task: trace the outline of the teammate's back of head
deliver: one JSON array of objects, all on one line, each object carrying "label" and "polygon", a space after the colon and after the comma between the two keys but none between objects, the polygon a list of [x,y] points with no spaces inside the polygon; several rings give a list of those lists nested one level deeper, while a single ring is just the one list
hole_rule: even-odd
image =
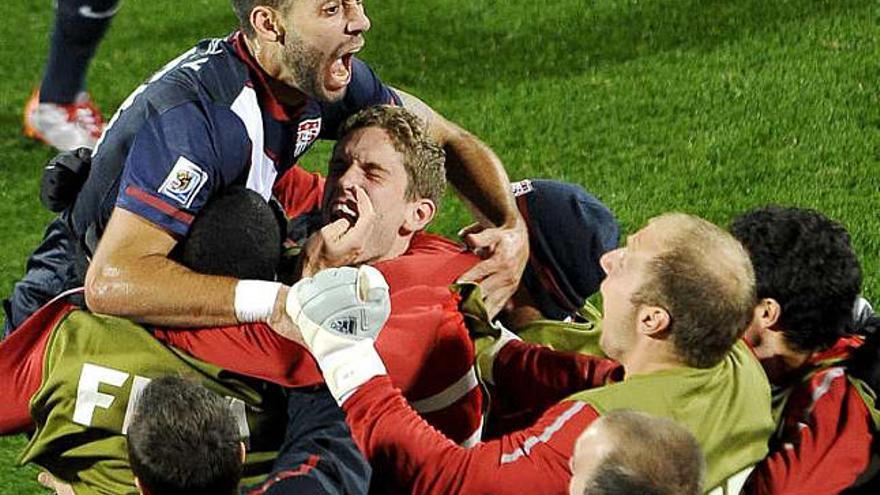
[{"label": "teammate's back of head", "polygon": [[702,491],[702,480],[705,470],[705,462],[698,443],[692,434],[682,426],[669,419],[649,416],[643,413],[626,410],[615,410],[597,420],[578,439],[571,463],[573,475],[569,491],[573,495],[628,495],[636,493],[646,495],[699,495]]},{"label": "teammate's back of head", "polygon": [[227,403],[220,396],[193,382],[174,376],[167,376],[152,381],[143,391],[139,399],[127,434],[129,458],[140,492],[147,495],[223,495],[236,493],[242,474],[244,447],[240,440],[238,425]]},{"label": "teammate's back of head", "polygon": [[233,188],[210,201],[194,220],[188,235],[172,252],[171,257],[185,266],[200,273],[246,279],[273,280],[281,255],[282,234],[278,217],[269,204],[256,192],[242,188]]},{"label": "teammate's back of head", "polygon": [[851,327],[853,307],[860,290],[862,278],[859,262],[850,242],[850,237],[844,226],[813,210],[791,207],[768,206],[750,211],[739,216],[732,223],[731,232],[746,247],[755,269],[758,300],[768,298],[777,302],[781,310],[778,321],[784,339],[789,346],[804,352],[811,352],[832,346]]}]

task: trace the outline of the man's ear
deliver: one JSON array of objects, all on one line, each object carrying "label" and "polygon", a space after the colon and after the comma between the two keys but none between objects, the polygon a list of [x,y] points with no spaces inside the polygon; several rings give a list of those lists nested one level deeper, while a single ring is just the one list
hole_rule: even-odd
[{"label": "man's ear", "polygon": [[758,303],[755,308],[753,316],[753,324],[757,324],[762,329],[777,331],[782,331],[779,327],[779,322],[782,310],[780,305],[774,298],[763,298]]},{"label": "man's ear", "polygon": [[422,230],[432,221],[436,214],[436,206],[432,200],[423,198],[414,201],[406,218],[403,228],[409,232],[416,232]]},{"label": "man's ear", "polygon": [[669,328],[671,322],[671,318],[667,310],[658,306],[643,306],[638,310],[637,317],[637,323],[638,331],[643,334],[654,337],[658,337]]},{"label": "man's ear", "polygon": [[258,43],[284,43],[285,31],[280,19],[278,11],[270,7],[264,6],[256,6],[250,11],[249,21],[254,30]]}]

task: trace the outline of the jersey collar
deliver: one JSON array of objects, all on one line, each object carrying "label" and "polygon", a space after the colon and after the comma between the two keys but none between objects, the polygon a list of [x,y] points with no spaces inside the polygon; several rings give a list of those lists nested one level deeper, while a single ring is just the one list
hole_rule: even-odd
[{"label": "jersey collar", "polygon": [[310,102],[308,96],[304,95],[304,104],[296,108],[285,105],[279,101],[272,91],[267,81],[270,77],[256,61],[250,52],[244,38],[244,34],[239,30],[233,33],[230,37],[230,42],[239,58],[248,66],[253,77],[251,79],[255,85],[263,107],[268,111],[274,119],[283,122],[293,121]]}]

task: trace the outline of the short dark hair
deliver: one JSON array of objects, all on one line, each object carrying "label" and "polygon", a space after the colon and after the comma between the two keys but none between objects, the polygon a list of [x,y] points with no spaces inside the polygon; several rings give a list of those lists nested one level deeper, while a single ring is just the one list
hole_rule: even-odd
[{"label": "short dark hair", "polygon": [[259,194],[248,189],[235,187],[210,200],[196,217],[187,236],[173,250],[170,257],[198,273],[248,279],[273,280],[281,257],[282,241],[281,225],[277,214]]},{"label": "short dark hair", "polygon": [[650,262],[648,279],[632,298],[635,304],[658,306],[666,309],[670,316],[669,332],[676,351],[687,365],[698,368],[709,368],[720,362],[746,330],[756,304],[754,274],[749,258],[742,246],[729,233],[707,221],[694,216],[680,213],[668,213],[651,221],[667,223],[664,250]]},{"label": "short dark hair", "polygon": [[734,219],[731,226],[732,234],[743,243],[749,253],[756,273],[758,299],[771,298],[777,301],[781,308],[779,324],[786,342],[799,350],[809,352],[829,347],[845,332],[852,320],[853,307],[862,283],[862,275],[858,259],[852,248],[849,234],[841,224],[830,219],[815,210],[772,205],[753,210]]},{"label": "short dark hair", "polygon": [[[345,121],[340,128],[339,135],[345,136],[361,128],[376,127],[384,130],[388,135],[395,149],[404,155],[404,167],[408,177],[406,195],[407,200],[422,199],[430,199],[438,208],[446,187],[445,164],[445,151],[428,134],[424,122],[412,112],[402,107],[387,105],[379,105],[362,110]],[[337,144],[342,143],[342,138]]]},{"label": "short dark hair", "polygon": [[239,21],[240,28],[244,34],[250,38],[255,37],[255,32],[250,22],[250,14],[253,9],[258,6],[265,6],[277,9],[285,7],[287,3],[292,2],[292,0],[231,0],[231,4],[234,12]]},{"label": "short dark hair", "polygon": [[616,441],[614,450],[604,456],[595,473],[585,485],[584,495],[698,495],[702,493],[702,481],[705,470],[705,462],[698,443],[692,434],[681,425],[667,418],[653,417],[643,413],[627,410],[614,410],[600,419]]},{"label": "short dark hair", "polygon": [[218,395],[191,381],[175,376],[167,376],[154,380],[145,387],[139,399],[127,433],[128,454],[132,470],[145,490],[154,495],[221,495],[237,493],[237,488],[242,475],[241,449],[239,428],[227,402]]}]

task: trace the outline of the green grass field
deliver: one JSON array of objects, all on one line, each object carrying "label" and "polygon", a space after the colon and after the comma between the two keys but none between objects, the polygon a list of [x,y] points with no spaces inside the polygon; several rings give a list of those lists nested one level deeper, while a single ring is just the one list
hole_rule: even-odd
[{"label": "green grass field", "polygon": [[[772,203],[814,207],[843,222],[851,231],[866,274],[865,294],[880,300],[880,104],[880,4],[872,0],[559,0],[553,2],[480,0],[388,0],[366,4],[373,23],[364,55],[386,82],[418,95],[443,114],[482,137],[503,159],[512,178],[549,177],[581,183],[610,205],[630,233],[652,216],[670,210],[693,212],[723,225],[747,208]],[[40,79],[52,16],[50,0],[1,3],[0,12],[6,25],[0,46],[0,212],[3,249],[0,253],[0,294],[6,295],[23,271],[26,256],[37,243],[50,214],[41,208],[36,195],[41,168],[53,152],[20,136],[20,110],[33,85]],[[90,90],[108,115],[145,77],[201,38],[225,35],[235,26],[226,0],[126,0],[95,60],[89,78]],[[0,437],[0,494],[39,494],[34,470],[13,467],[24,439]],[[460,203],[447,202],[434,230],[450,234],[469,221]],[[327,159],[327,145],[312,152],[305,166],[315,168]]]}]

